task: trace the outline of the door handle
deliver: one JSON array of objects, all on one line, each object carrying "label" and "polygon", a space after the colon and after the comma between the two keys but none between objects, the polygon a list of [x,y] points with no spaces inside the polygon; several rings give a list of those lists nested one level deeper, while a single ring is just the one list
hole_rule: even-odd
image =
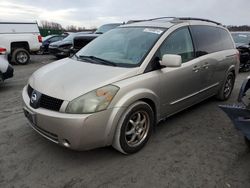
[{"label": "door handle", "polygon": [[203,66],[202,64],[202,68],[204,69],[208,69],[209,67],[209,63],[206,62],[206,64],[205,62]]},{"label": "door handle", "polygon": [[193,70],[194,72],[198,72],[200,70],[200,66],[195,65],[193,68]]}]

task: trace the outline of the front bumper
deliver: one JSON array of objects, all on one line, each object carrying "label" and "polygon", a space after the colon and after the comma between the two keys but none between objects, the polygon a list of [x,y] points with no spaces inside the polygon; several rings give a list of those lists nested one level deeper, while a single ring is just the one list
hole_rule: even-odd
[{"label": "front bumper", "polygon": [[9,65],[6,72],[4,73],[3,74],[3,80],[5,80],[9,78],[13,77],[14,70],[12,66],[10,65]]},{"label": "front bumper", "polygon": [[245,137],[247,137],[250,141],[250,110],[242,106],[232,105],[220,105],[219,107],[225,112],[232,121],[234,124],[235,128],[242,132]]},{"label": "front bumper", "polygon": [[57,48],[49,47],[49,53],[53,55],[58,56],[66,57],[70,56],[70,47],[69,49],[59,48],[60,47]]},{"label": "front bumper", "polygon": [[103,147],[112,144],[113,137],[116,125],[118,122],[121,108],[116,108],[103,111],[92,114],[70,114],[58,112],[53,111],[41,108],[35,109],[30,106],[30,99],[27,93],[27,87],[25,87],[22,94],[24,103],[24,107],[23,107],[25,116],[29,119],[31,127],[44,137],[55,143],[69,148],[75,150],[87,150],[99,147]]}]

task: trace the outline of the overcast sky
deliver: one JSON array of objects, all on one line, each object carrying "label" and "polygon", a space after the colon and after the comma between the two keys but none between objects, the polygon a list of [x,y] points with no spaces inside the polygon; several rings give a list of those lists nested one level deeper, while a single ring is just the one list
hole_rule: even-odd
[{"label": "overcast sky", "polygon": [[205,18],[214,20],[226,25],[250,25],[250,0],[173,0],[0,0],[0,20],[38,20],[36,21],[46,20],[59,23],[63,26],[71,25],[84,26],[88,28],[91,27],[99,26],[106,23],[127,21],[131,19],[144,19],[165,16],[174,16],[197,17]]}]

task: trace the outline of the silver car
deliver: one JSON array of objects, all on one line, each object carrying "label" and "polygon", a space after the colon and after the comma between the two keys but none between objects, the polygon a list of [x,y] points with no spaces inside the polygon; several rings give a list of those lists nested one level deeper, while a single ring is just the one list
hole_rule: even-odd
[{"label": "silver car", "polygon": [[238,71],[239,63],[239,55],[231,36],[227,29],[215,22],[207,20],[190,18],[160,18],[144,21],[137,21],[119,27],[104,34],[87,45],[71,58],[63,59],[45,66],[36,71],[30,78],[22,93],[24,104],[24,113],[29,120],[32,128],[45,137],[53,142],[74,150],[84,150],[111,145],[124,154],[130,154],[139,151],[147,142],[152,132],[153,127],[161,120],[208,98],[214,96],[221,100],[226,100],[230,97]]},{"label": "silver car", "polygon": [[7,51],[6,48],[0,47],[0,84],[4,82],[4,80],[8,79],[12,77],[13,77],[13,73],[14,71],[13,67],[9,64],[6,51]]}]

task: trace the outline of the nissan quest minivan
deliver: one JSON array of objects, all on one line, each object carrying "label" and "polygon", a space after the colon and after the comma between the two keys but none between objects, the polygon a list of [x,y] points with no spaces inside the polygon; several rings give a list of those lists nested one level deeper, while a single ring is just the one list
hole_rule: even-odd
[{"label": "nissan quest minivan", "polygon": [[221,100],[227,100],[232,92],[239,67],[239,55],[229,31],[218,23],[213,21],[195,18],[172,18],[165,17],[135,22],[121,26],[102,35],[90,43],[73,56],[55,62],[45,66],[36,71],[30,78],[22,93],[24,104],[24,114],[28,119],[33,129],[46,138],[53,142],[74,150],[85,150],[112,145],[116,149],[125,154],[134,153],[142,149],[150,137],[153,127],[161,120],[183,110],[208,98],[214,96]]}]

